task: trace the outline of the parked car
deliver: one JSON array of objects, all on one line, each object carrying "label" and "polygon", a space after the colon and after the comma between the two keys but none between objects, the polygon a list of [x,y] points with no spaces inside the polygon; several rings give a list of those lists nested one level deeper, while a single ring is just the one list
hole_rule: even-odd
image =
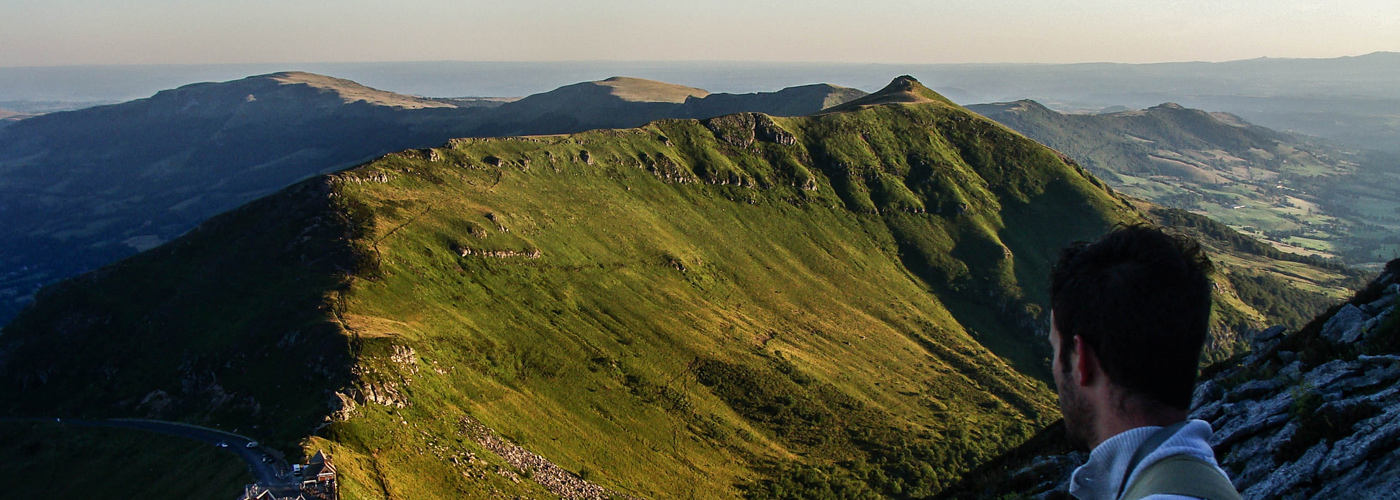
[{"label": "parked car", "polygon": [[259,446],[259,443],[256,441],[251,441],[246,444],[247,449],[248,448],[255,448]]},{"label": "parked car", "polygon": [[228,446],[229,445],[225,442],[221,441],[216,444],[216,447],[223,448],[227,448]]}]

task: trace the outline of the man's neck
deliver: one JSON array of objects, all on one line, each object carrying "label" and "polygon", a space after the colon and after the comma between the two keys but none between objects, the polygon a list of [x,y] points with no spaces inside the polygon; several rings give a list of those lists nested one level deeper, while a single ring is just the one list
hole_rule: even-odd
[{"label": "man's neck", "polygon": [[1151,411],[1110,411],[1100,415],[1096,422],[1094,440],[1090,447],[1092,449],[1097,447],[1106,440],[1123,432],[1140,427],[1165,427],[1186,420],[1189,412],[1172,408],[1155,408]]}]

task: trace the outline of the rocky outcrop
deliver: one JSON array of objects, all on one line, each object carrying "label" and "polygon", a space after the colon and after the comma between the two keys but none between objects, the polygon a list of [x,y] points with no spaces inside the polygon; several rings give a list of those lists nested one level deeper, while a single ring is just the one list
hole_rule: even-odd
[{"label": "rocky outcrop", "polygon": [[[1249,352],[1207,369],[1195,391],[1190,417],[1210,422],[1213,428],[1212,445],[1221,464],[1245,499],[1395,498],[1400,489],[1400,323],[1394,316],[1400,293],[1400,259],[1389,263],[1382,275],[1345,304],[1335,307],[1298,331],[1286,334],[1280,326],[1256,334]],[[971,477],[951,494],[992,497],[1009,494],[1026,498],[1066,498],[1071,472],[1088,458],[1085,452],[1042,454],[1052,449],[1024,453],[1028,458],[1000,461],[996,470]]]},{"label": "rocky outcrop", "polygon": [[500,259],[509,258],[521,257],[529,259],[538,259],[542,257],[542,253],[539,249],[523,250],[490,250],[462,247],[457,249],[458,254],[463,257],[473,256],[473,255],[490,258],[496,258]]},{"label": "rocky outcrop", "polygon": [[1400,286],[1395,283],[1400,261],[1395,261],[1381,277],[1347,303],[1294,334],[1281,337],[1259,336],[1251,353],[1199,385],[1192,417],[1210,421],[1215,429],[1212,443],[1222,464],[1246,499],[1297,498],[1386,498],[1400,491],[1400,370],[1400,356],[1395,355],[1397,324],[1392,318]]},{"label": "rocky outcrop", "polygon": [[[464,432],[473,438],[477,443],[501,457],[505,461],[554,494],[565,500],[603,500],[619,498],[629,499],[634,497],[617,493],[582,478],[562,468],[545,458],[505,439],[480,422],[470,417],[464,417],[461,423]],[[511,471],[502,470],[497,473],[518,481],[518,475]]]}]

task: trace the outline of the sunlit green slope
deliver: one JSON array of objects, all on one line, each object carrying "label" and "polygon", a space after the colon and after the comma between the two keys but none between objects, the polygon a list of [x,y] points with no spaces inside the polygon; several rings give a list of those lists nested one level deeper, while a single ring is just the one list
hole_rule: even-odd
[{"label": "sunlit green slope", "polygon": [[[213,220],[178,241],[55,288],[6,328],[0,339],[0,402],[9,413],[144,416],[200,422],[265,437],[273,445],[328,449],[341,470],[346,498],[485,498],[551,495],[548,471],[493,452],[476,423],[613,493],[656,498],[811,497],[915,497],[934,493],[973,466],[1028,437],[1056,416],[1052,392],[1030,375],[1043,374],[1046,273],[1059,247],[1143,216],[1052,151],[941,99],[896,99],[802,119],[743,114],[565,136],[457,140],[443,148],[390,155],[352,170],[300,184]],[[893,91],[933,94],[915,83]]]}]

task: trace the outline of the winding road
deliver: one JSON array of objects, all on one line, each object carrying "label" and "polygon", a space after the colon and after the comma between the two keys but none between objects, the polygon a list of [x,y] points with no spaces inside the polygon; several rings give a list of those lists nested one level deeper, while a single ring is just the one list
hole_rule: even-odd
[{"label": "winding road", "polygon": [[248,444],[257,442],[249,437],[214,429],[187,424],[173,422],[131,419],[89,420],[53,418],[49,419],[33,418],[2,418],[0,422],[48,422],[79,426],[135,429],[188,438],[204,442],[217,447],[222,443],[224,449],[237,455],[245,461],[253,475],[257,484],[270,489],[296,486],[289,474],[291,469],[279,452],[259,446],[248,447]]}]

